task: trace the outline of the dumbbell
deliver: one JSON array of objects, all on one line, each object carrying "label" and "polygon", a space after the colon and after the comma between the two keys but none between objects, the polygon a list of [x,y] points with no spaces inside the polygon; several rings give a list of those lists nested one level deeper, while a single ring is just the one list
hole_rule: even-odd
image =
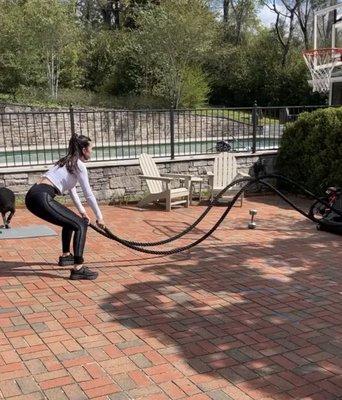
[{"label": "dumbbell", "polygon": [[256,227],[256,223],[254,222],[254,218],[257,213],[257,210],[249,210],[249,214],[251,215],[251,220],[248,224],[248,228],[251,229],[255,229]]}]

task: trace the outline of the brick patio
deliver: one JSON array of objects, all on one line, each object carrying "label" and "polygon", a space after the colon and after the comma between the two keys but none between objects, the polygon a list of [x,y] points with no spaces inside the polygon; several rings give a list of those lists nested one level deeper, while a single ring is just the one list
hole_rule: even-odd
[{"label": "brick patio", "polygon": [[[55,266],[60,246],[58,237],[12,240],[0,240],[0,398],[35,400],[127,399],[260,400],[282,399],[329,400],[342,398],[341,349],[341,292],[342,237],[317,231],[312,223],[305,220],[274,197],[246,199],[242,208],[237,207],[213,237],[190,252],[161,258],[137,253],[108,240],[90,230],[86,256],[89,265],[100,272],[99,278],[92,282],[68,281],[68,269]],[[105,220],[112,229],[128,238],[146,241],[159,239],[175,233],[189,224],[205,208],[195,205],[188,210],[181,208],[168,213],[158,210],[142,210],[105,206]],[[188,238],[193,239],[210,227],[223,210],[220,206]],[[13,226],[40,222],[23,209],[19,209],[13,221]],[[257,231],[246,229],[249,208],[257,208]]]}]

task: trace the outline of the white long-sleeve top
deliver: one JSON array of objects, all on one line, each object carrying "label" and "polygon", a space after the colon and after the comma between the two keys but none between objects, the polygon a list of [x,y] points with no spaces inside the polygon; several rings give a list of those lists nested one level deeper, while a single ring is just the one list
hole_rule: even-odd
[{"label": "white long-sleeve top", "polygon": [[68,171],[65,165],[62,167],[55,165],[48,170],[43,176],[50,180],[58,190],[61,195],[68,191],[79,212],[84,214],[85,210],[76,191],[76,184],[79,183],[82,189],[85,198],[87,202],[92,209],[98,221],[102,219],[102,214],[99,208],[95,197],[90,187],[87,168],[81,160],[78,160],[78,170],[73,174]]}]

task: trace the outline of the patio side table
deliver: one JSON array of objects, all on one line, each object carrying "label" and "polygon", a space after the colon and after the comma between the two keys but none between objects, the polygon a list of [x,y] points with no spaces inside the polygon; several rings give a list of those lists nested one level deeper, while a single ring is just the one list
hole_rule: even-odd
[{"label": "patio side table", "polygon": [[192,176],[190,180],[190,204],[192,204],[195,185],[197,184],[199,185],[198,200],[200,202],[202,198],[202,186],[203,178],[194,176]]},{"label": "patio side table", "polygon": [[120,205],[124,203],[127,205],[129,200],[130,196],[134,196],[136,192],[136,189],[133,187],[129,187],[125,188],[124,194],[120,197],[119,202]]}]

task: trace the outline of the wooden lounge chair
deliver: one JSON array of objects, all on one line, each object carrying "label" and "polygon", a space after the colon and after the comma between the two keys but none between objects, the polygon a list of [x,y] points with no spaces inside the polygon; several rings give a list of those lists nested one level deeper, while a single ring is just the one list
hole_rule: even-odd
[{"label": "wooden lounge chair", "polygon": [[[235,156],[231,153],[227,152],[223,152],[216,156],[214,161],[214,165],[213,172],[208,172],[207,175],[209,176],[210,196],[211,200],[225,187],[229,184],[236,179],[243,177],[247,177],[250,175],[243,173],[237,173],[237,164]],[[222,200],[231,200],[233,196],[240,190],[236,186],[230,189],[222,196]],[[243,203],[243,193],[240,197],[240,207]]]},{"label": "wooden lounge chair", "polygon": [[[147,154],[141,154],[139,157],[139,161],[143,174],[139,178],[146,180],[147,186],[150,193],[138,203],[139,208],[148,204],[156,202],[165,202],[166,210],[170,212],[172,206],[183,204],[187,207],[189,206],[190,185],[191,175],[177,174],[167,174],[161,175],[155,162],[151,156]],[[175,180],[179,180],[183,185],[182,187],[170,187]]]}]

